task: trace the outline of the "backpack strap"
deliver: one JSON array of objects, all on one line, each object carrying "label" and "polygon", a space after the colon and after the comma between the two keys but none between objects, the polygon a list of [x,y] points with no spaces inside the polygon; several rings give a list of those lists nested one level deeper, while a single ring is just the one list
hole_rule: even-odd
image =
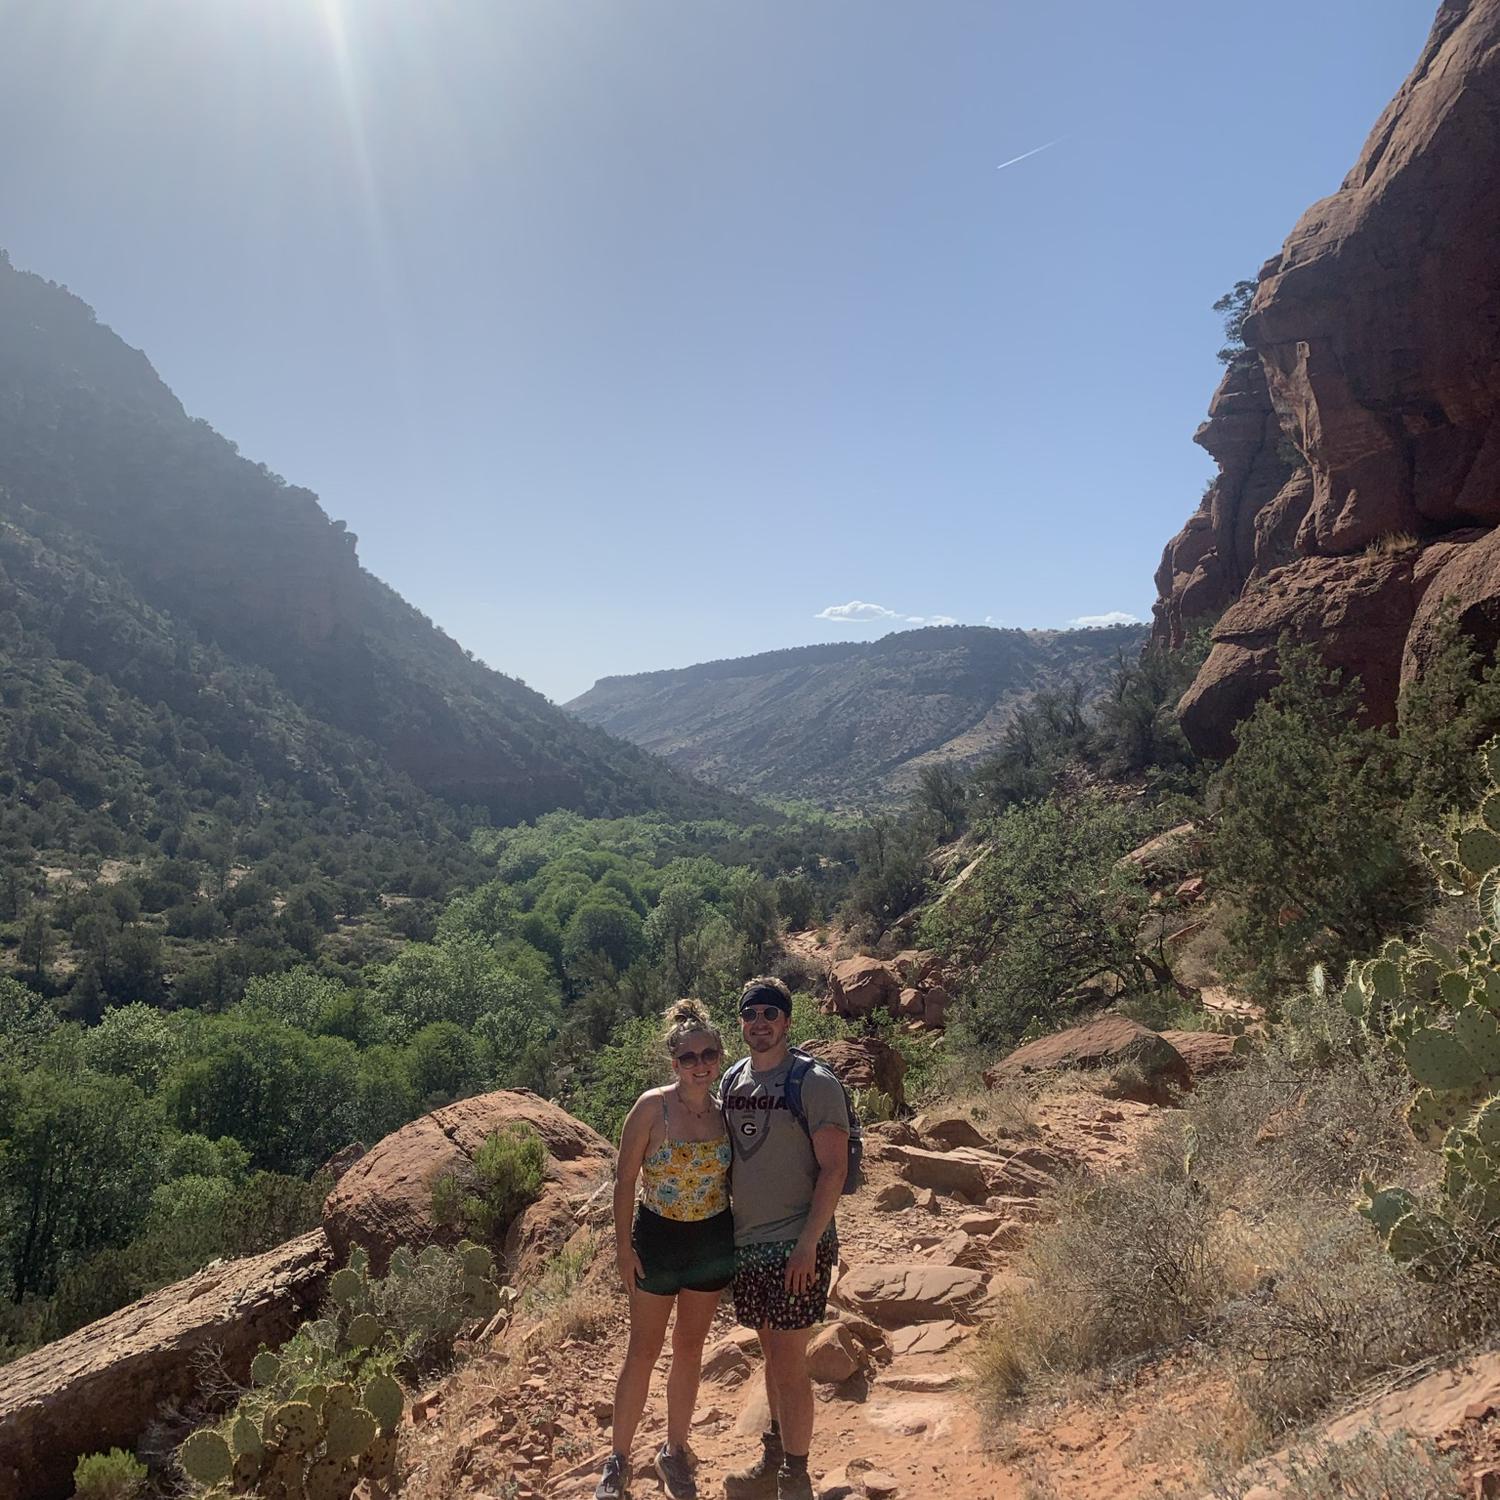
[{"label": "backpack strap", "polygon": [[802,1101],[802,1082],[813,1069],[820,1069],[839,1086],[844,1095],[851,1133],[855,1126],[855,1111],[847,1089],[837,1075],[817,1059],[797,1048],[793,1048],[791,1065],[784,1086],[784,1097],[790,1111],[811,1141],[811,1131]]}]

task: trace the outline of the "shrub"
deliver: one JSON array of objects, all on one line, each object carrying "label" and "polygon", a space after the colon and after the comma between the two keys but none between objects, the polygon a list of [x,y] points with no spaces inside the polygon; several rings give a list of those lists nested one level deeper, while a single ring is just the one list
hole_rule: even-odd
[{"label": "shrub", "polygon": [[1359,727],[1359,686],[1323,666],[1315,651],[1282,638],[1279,649],[1280,683],[1239,728],[1237,749],[1215,788],[1220,803],[1209,882],[1234,912],[1227,926],[1229,957],[1241,978],[1264,994],[1298,979],[1318,960],[1338,966],[1419,917],[1431,888],[1401,825],[1402,776],[1396,741],[1383,731]]},{"label": "shrub", "polygon": [[1059,1189],[1055,1222],[1034,1232],[1016,1267],[1032,1284],[1025,1293],[1012,1296],[976,1343],[975,1374],[981,1391],[994,1403],[1009,1400],[1050,1376],[1103,1370],[1122,1361],[1172,1345],[1202,1325],[1222,1294],[1224,1275],[1212,1238],[1214,1211],[1210,1198],[1179,1172],[1175,1181],[1142,1171],[1096,1183],[1078,1178]]},{"label": "shrub", "polygon": [[95,1453],[80,1458],[73,1471],[74,1500],[132,1500],[144,1490],[148,1476],[147,1468],[130,1453],[113,1447],[108,1453]]},{"label": "shrub", "polygon": [[920,943],[938,949],[957,969],[972,971],[954,1016],[957,1044],[988,1053],[1013,1045],[1032,1023],[1051,1030],[1077,1002],[1074,992],[1089,981],[1115,974],[1132,990],[1144,991],[1170,978],[1165,965],[1153,952],[1142,952],[1137,936],[1150,899],[1138,872],[1120,866],[1119,860],[1155,828],[1141,809],[1091,794],[1066,802],[1047,802],[1010,809],[988,825],[989,852],[965,885],[927,913],[920,927]]},{"label": "shrub", "polygon": [[517,1215],[539,1195],[545,1175],[547,1152],[545,1144],[534,1129],[519,1122],[512,1122],[489,1134],[474,1158],[472,1186],[466,1186],[455,1173],[444,1174],[433,1183],[433,1212],[439,1223],[462,1225],[467,1231],[490,1241],[500,1238]]}]

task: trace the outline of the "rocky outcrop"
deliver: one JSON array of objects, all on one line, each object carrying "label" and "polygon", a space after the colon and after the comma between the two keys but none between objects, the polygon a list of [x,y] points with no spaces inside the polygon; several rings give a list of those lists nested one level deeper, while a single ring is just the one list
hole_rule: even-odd
[{"label": "rocky outcrop", "polygon": [[878,1010],[911,1023],[920,1029],[940,1030],[945,1027],[952,979],[938,954],[925,950],[905,950],[890,961],[863,956],[840,961],[829,971],[827,991],[820,1008],[826,1013],[849,1019],[861,1019]]},{"label": "rocky outcrop", "polygon": [[851,1090],[866,1091],[873,1088],[888,1096],[896,1110],[905,1109],[904,1080],[907,1063],[899,1051],[877,1036],[810,1041],[802,1049],[823,1063]]},{"label": "rocky outcrop", "polygon": [[118,1446],[129,1449],[166,1403],[185,1403],[193,1397],[199,1376],[196,1359],[213,1349],[231,1378],[247,1382],[250,1362],[260,1343],[282,1343],[315,1307],[334,1262],[331,1247],[320,1229],[257,1257],[214,1265],[7,1365],[0,1385],[0,1500],[49,1500],[70,1494],[72,1470],[79,1455]]},{"label": "rocky outcrop", "polygon": [[1139,1071],[1152,1097],[1162,1097],[1169,1087],[1185,1089],[1191,1086],[1191,1076],[1182,1055],[1163,1036],[1120,1015],[1103,1015],[1091,1021],[1019,1047],[984,1073],[986,1085],[992,1088],[1030,1074],[1068,1069],[1116,1070],[1129,1066]]},{"label": "rocky outcrop", "polygon": [[833,1294],[837,1301],[867,1318],[881,1328],[893,1328],[939,1320],[970,1321],[987,1294],[986,1278],[979,1270],[923,1264],[867,1264],[854,1267],[839,1278]]},{"label": "rocky outcrop", "polygon": [[577,1224],[577,1208],[612,1172],[614,1151],[602,1135],[529,1090],[496,1091],[440,1108],[385,1138],[350,1168],[326,1198],[323,1227],[340,1260],[355,1244],[365,1247],[376,1270],[382,1272],[395,1245],[455,1244],[463,1235],[459,1225],[439,1225],[433,1217],[433,1182],[450,1172],[472,1180],[474,1159],[487,1136],[509,1124],[521,1124],[535,1131],[547,1147],[548,1159],[541,1196],[510,1225],[504,1245],[508,1274],[523,1277],[563,1244]]},{"label": "rocky outcrop", "polygon": [[1167,546],[1157,577],[1156,638],[1179,645],[1194,622],[1219,613],[1211,654],[1182,705],[1184,729],[1200,751],[1221,756],[1231,748],[1234,726],[1276,680],[1275,643],[1282,631],[1315,644],[1327,660],[1362,679],[1367,718],[1384,723],[1394,715],[1397,690],[1431,655],[1435,614],[1444,598],[1457,598],[1461,625],[1488,651],[1500,640],[1500,574],[1489,538],[1500,517],[1500,362],[1494,357],[1500,317],[1500,250],[1491,231],[1500,214],[1500,0],[1444,0],[1418,65],[1376,125],[1341,190],[1311,207],[1261,274],[1244,332],[1248,353],[1228,371],[1197,438],[1219,461],[1221,472],[1183,531]]}]

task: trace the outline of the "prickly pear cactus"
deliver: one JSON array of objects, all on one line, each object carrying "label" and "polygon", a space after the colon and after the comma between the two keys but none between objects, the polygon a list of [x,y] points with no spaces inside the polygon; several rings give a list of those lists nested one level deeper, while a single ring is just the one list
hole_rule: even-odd
[{"label": "prickly pear cactus", "polygon": [[1454,857],[1436,849],[1423,849],[1448,895],[1473,894],[1478,922],[1455,950],[1428,935],[1417,946],[1388,942],[1378,958],[1352,966],[1339,1000],[1373,1038],[1398,1056],[1419,1088],[1406,1109],[1406,1121],[1420,1141],[1443,1154],[1443,1173],[1436,1201],[1424,1208],[1408,1193],[1367,1182],[1359,1211],[1373,1223],[1393,1256],[1429,1278],[1439,1277],[1480,1254],[1475,1245],[1500,1242],[1500,1235],[1464,1233],[1464,1229],[1500,1230],[1500,737],[1480,750],[1490,781],[1475,817],[1457,832]]},{"label": "prickly pear cactus", "polygon": [[205,1486],[217,1485],[231,1476],[234,1461],[229,1444],[220,1432],[210,1429],[202,1429],[190,1435],[179,1448],[177,1455],[179,1466],[190,1479]]}]

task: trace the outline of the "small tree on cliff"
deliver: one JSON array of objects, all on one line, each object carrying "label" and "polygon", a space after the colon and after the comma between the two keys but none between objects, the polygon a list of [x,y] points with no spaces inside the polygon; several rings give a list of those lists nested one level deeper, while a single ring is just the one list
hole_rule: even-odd
[{"label": "small tree on cliff", "polygon": [[1282,681],[1239,728],[1237,749],[1216,785],[1219,813],[1212,848],[1212,882],[1234,911],[1228,926],[1230,956],[1241,977],[1261,991],[1301,979],[1316,960],[1338,968],[1354,954],[1368,952],[1420,915],[1431,889],[1403,829],[1402,770],[1397,742],[1389,733],[1358,726],[1359,684],[1324,666],[1315,651],[1283,638],[1278,649]]},{"label": "small tree on cliff", "polygon": [[1214,302],[1213,310],[1223,316],[1223,325],[1226,342],[1217,353],[1218,360],[1225,365],[1233,364],[1249,355],[1244,338],[1244,326],[1257,285],[1256,281],[1243,279],[1236,282],[1233,288]]}]

